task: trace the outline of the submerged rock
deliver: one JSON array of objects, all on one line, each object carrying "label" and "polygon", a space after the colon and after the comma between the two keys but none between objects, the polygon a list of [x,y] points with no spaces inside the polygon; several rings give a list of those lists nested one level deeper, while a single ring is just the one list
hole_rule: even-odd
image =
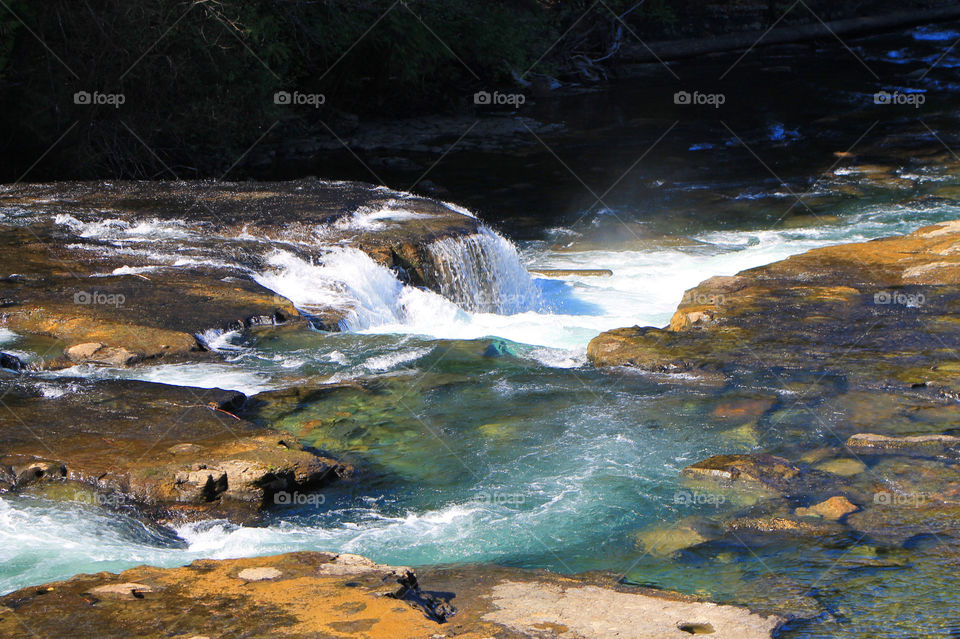
[{"label": "submerged rock", "polygon": [[716,526],[712,522],[694,518],[688,518],[673,524],[667,524],[659,523],[636,533],[635,538],[638,548],[643,552],[658,557],[670,557],[681,551],[715,539],[720,536]]},{"label": "submerged rock", "polygon": [[618,586],[611,578],[555,576],[549,573],[490,567],[430,571],[419,577],[409,568],[380,565],[361,557],[320,552],[299,552],[279,556],[216,561],[203,559],[181,568],[138,567],[119,574],[78,575],[67,581],[26,588],[0,598],[0,604],[11,612],[0,616],[0,634],[17,637],[26,626],[40,636],[153,637],[158,628],[175,629],[177,636],[338,637],[366,637],[388,639],[423,639],[432,637],[501,638],[568,636],[583,639],[644,639],[706,633],[721,639],[768,639],[785,620],[777,615],[763,616],[740,607],[710,603],[674,593]]},{"label": "submerged rock", "polygon": [[860,452],[896,452],[902,454],[922,454],[931,455],[951,451],[955,453],[960,452],[960,437],[951,435],[923,435],[899,437],[894,437],[870,433],[862,433],[851,436],[846,443],[847,448]]},{"label": "submerged rock", "polygon": [[821,471],[844,477],[852,477],[867,471],[867,466],[861,460],[850,458],[836,458],[822,461],[816,464],[814,468]]},{"label": "submerged rock", "polygon": [[828,535],[842,532],[843,528],[827,523],[823,523],[800,517],[770,515],[768,516],[746,516],[734,518],[727,522],[725,530],[737,537],[737,533],[772,533],[802,535]]},{"label": "submerged rock", "polygon": [[789,484],[800,476],[802,470],[785,458],[764,454],[739,454],[737,455],[718,455],[696,463],[682,470],[682,476],[693,478],[702,478],[766,489],[776,492],[784,492]]},{"label": "submerged rock", "polygon": [[833,520],[839,520],[848,515],[860,509],[843,496],[834,496],[826,500],[808,507],[804,507],[798,508],[794,511],[797,516],[804,517],[810,516]]}]

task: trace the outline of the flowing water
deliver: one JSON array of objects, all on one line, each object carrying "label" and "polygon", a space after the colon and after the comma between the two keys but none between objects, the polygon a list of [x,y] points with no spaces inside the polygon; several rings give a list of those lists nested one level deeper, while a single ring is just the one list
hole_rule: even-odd
[{"label": "flowing water", "polygon": [[[472,237],[435,242],[429,249],[442,284],[438,293],[409,286],[358,250],[316,242],[297,246],[247,237],[223,237],[185,221],[79,219],[66,210],[55,222],[78,238],[78,248],[138,257],[126,273],[213,263],[254,279],[304,310],[349,301],[341,333],[275,331],[254,337],[212,332],[203,337],[223,358],[219,363],[153,365],[121,370],[82,367],[42,374],[53,402],[74,377],[129,378],[191,386],[232,388],[250,394],[300,383],[363,382],[363,389],[341,387],[313,405],[267,413],[273,424],[368,470],[360,479],[332,487],[320,498],[281,506],[261,528],[210,522],[164,531],[88,505],[70,506],[30,497],[0,497],[0,591],[85,572],[121,569],[139,564],[179,565],[201,557],[226,558],[306,549],[352,551],[386,563],[414,565],[486,562],[573,572],[602,568],[639,583],[780,610],[816,610],[786,631],[797,636],[876,636],[881,633],[956,635],[960,625],[942,610],[951,606],[960,578],[942,544],[922,541],[907,549],[833,539],[705,545],[669,557],[639,550],[635,536],[687,517],[715,514],[718,504],[677,502],[679,470],[710,455],[754,450],[797,451],[828,439],[798,413],[796,395],[760,375],[719,391],[708,379],[593,370],[585,361],[586,344],[599,332],[620,326],[666,324],[686,289],[713,275],[728,275],[817,247],[904,233],[927,224],[960,217],[960,170],[938,139],[952,140],[959,129],[947,107],[926,116],[940,135],[917,134],[914,116],[899,114],[880,124],[866,157],[831,166],[871,122],[853,105],[844,118],[821,126],[845,133],[841,144],[827,144],[821,134],[796,132],[788,114],[703,142],[717,122],[678,131],[659,161],[643,164],[603,203],[556,197],[572,188],[543,154],[512,170],[544,197],[538,212],[524,185],[490,197],[487,180],[455,186],[465,200],[483,209],[517,244],[488,227]],[[947,56],[923,86],[931,92],[951,82],[950,69],[960,65],[944,27],[860,42],[856,49],[872,64],[928,64],[946,50]],[[589,174],[618,135],[632,151],[649,147],[648,120],[611,122],[587,135],[575,125],[553,142],[560,153],[576,151],[575,171]],[[714,418],[720,402],[773,395],[784,417],[781,428],[763,430]],[[531,277],[531,269],[610,269],[613,276]],[[836,106],[870,94],[877,85],[867,81],[825,100]],[[0,328],[0,346],[29,357],[29,344]],[[356,216],[352,224],[369,225],[410,213],[399,210]],[[736,142],[744,140],[775,166],[769,172]],[[481,164],[490,158],[466,153],[452,164]],[[571,97],[571,122],[580,102],[613,97]],[[823,419],[840,429],[842,417],[823,411]],[[615,178],[631,164],[614,156]],[[802,82],[820,73],[810,60]],[[688,168],[678,169],[675,154],[684,152]],[[921,136],[925,155],[913,153]]]}]

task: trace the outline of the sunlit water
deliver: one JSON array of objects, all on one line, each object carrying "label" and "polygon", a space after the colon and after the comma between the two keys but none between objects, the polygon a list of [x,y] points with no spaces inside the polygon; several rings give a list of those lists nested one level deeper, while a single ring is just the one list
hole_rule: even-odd
[{"label": "sunlit water", "polygon": [[[279,508],[263,527],[240,527],[223,522],[186,525],[175,531],[157,531],[125,516],[84,505],[70,506],[29,497],[0,498],[0,591],[85,572],[118,570],[138,564],[179,565],[201,557],[227,558],[308,549],[355,552],[382,562],[414,565],[489,562],[570,572],[610,569],[630,582],[676,589],[728,601],[782,601],[813,592],[826,613],[792,628],[800,636],[873,635],[893,616],[904,628],[924,617],[918,610],[948,608],[957,571],[933,569],[938,551],[930,546],[864,557],[841,540],[693,550],[668,559],[638,551],[635,533],[712,507],[677,505],[678,473],[684,467],[711,454],[783,447],[776,432],[753,438],[710,418],[717,392],[693,379],[595,371],[586,365],[585,345],[601,331],[622,326],[667,324],[684,291],[712,275],[729,275],[817,247],[904,233],[930,223],[960,217],[955,200],[930,193],[940,182],[952,183],[952,174],[921,167],[898,173],[910,186],[861,198],[843,197],[843,187],[865,187],[857,170],[837,169],[818,193],[828,198],[807,221],[789,228],[773,220],[794,202],[763,176],[745,179],[733,200],[741,207],[677,233],[660,231],[639,235],[630,210],[591,210],[573,220],[557,220],[539,237],[514,246],[489,230],[471,244],[435,247],[450,265],[479,260],[490,266],[492,287],[476,267],[438,293],[407,286],[358,250],[318,246],[314,255],[264,244],[259,265],[240,264],[201,242],[182,252],[163,248],[197,240],[198,231],[185,222],[81,221],[65,213],[56,222],[79,236],[113,242],[111,250],[152,258],[156,265],[120,270],[125,273],[212,263],[238,269],[306,310],[348,297],[353,307],[340,333],[277,333],[254,339],[216,332],[204,337],[223,357],[220,363],[154,365],[118,370],[82,366],[42,375],[48,398],[70,391],[69,377],[136,379],[191,386],[232,388],[250,394],[305,382],[375,381],[371,390],[334,393],[316,405],[273,416],[273,426],[291,430],[310,443],[367,469],[361,478],[329,488],[320,499]],[[530,277],[524,269],[610,269],[613,276]],[[729,182],[678,186],[680,194],[731,188]],[[794,399],[762,383],[733,393],[772,392],[786,405]],[[0,346],[18,353],[18,336],[0,328]],[[925,627],[953,633],[956,625],[949,618]],[[917,42],[935,42],[939,32],[931,30],[914,33]],[[928,584],[922,595],[909,595],[918,579]],[[823,436],[808,431],[790,446]],[[787,134],[775,128],[768,133],[776,144]],[[257,242],[256,238],[219,238],[223,242]],[[367,215],[355,224],[384,223]]]}]

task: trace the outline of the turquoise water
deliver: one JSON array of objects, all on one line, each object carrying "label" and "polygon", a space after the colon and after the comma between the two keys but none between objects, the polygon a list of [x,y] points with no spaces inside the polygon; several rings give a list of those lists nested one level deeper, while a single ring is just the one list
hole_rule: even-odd
[{"label": "turquoise water", "polygon": [[[260,528],[213,521],[164,531],[97,507],[56,503],[33,497],[0,497],[0,591],[83,573],[147,564],[174,566],[202,557],[240,557],[306,549],[352,551],[386,563],[416,565],[486,562],[561,571],[608,570],[629,583],[653,585],[800,616],[785,633],[795,637],[956,635],[956,541],[948,530],[901,545],[874,538],[828,537],[797,541],[773,537],[716,540],[672,553],[652,552],[641,540],[684,521],[707,522],[736,502],[683,504],[677,497],[692,490],[677,479],[680,469],[713,454],[762,450],[791,455],[831,443],[852,424],[827,402],[799,398],[780,381],[757,373],[718,387],[711,379],[593,370],[585,361],[585,345],[600,331],[621,326],[666,324],[685,290],[711,275],[728,275],[820,246],[905,233],[934,222],[960,217],[957,164],[937,139],[921,133],[910,115],[887,118],[865,156],[830,166],[870,122],[855,104],[838,122],[804,138],[788,118],[745,126],[745,137],[791,185],[783,185],[711,123],[684,123],[660,161],[641,165],[605,207],[558,197],[570,186],[535,162],[520,174],[536,184],[540,211],[520,192],[484,197],[495,170],[462,187],[464,201],[480,204],[517,243],[519,253],[502,255],[530,268],[612,269],[613,277],[532,278],[530,296],[511,314],[467,311],[439,295],[402,287],[359,255],[341,255],[334,275],[306,262],[283,258],[256,276],[292,299],[314,300],[339,276],[362,312],[347,333],[289,332],[209,335],[222,361],[116,370],[80,367],[35,378],[52,400],[70,389],[70,377],[129,378],[186,385],[228,387],[252,394],[299,384],[354,382],[305,407],[268,406],[255,417],[364,468],[365,474],[327,490],[319,501],[277,509]],[[631,121],[591,131],[574,128],[557,147],[586,145],[573,164],[594,164],[616,178],[645,145],[639,136],[648,123]],[[149,250],[160,265],[172,251],[201,261],[218,252],[182,251],[183,232],[158,242],[157,227],[146,224],[118,235],[84,226],[83,233],[103,232],[104,249]],[[868,60],[926,59],[950,44],[923,31],[917,36],[859,44]],[[772,403],[775,416],[721,418],[723,405],[754,400]],[[948,105],[924,117],[947,139],[956,131]],[[30,343],[0,330],[2,348],[29,356]],[[877,88],[862,84],[828,100],[843,101]],[[469,167],[491,160],[475,153],[453,161]],[[930,90],[950,79],[931,73]],[[791,191],[809,193],[798,207]],[[610,153],[615,138],[628,150]]]},{"label": "turquoise water", "polygon": [[[82,572],[123,569],[138,564],[179,565],[201,557],[227,558],[307,549],[355,552],[386,563],[413,565],[488,562],[561,571],[608,570],[630,582],[658,586],[779,611],[792,610],[799,592],[804,613],[816,621],[794,622],[797,633],[852,633],[847,617],[857,617],[865,635],[889,609],[843,586],[854,575],[871,588],[890,589],[890,578],[910,580],[902,571],[930,570],[927,597],[945,596],[954,583],[949,573],[924,562],[937,551],[900,553],[892,566],[868,564],[832,569],[835,558],[873,547],[859,539],[820,540],[801,546],[789,541],[713,542],[673,555],[646,551],[637,536],[688,519],[708,519],[724,510],[713,504],[678,504],[677,495],[691,489],[677,480],[681,468],[713,454],[769,450],[790,455],[830,440],[800,409],[787,417],[796,400],[779,379],[745,378],[720,388],[705,379],[595,370],[586,365],[576,330],[597,333],[583,327],[622,324],[629,294],[651,297],[648,315],[635,317],[635,323],[663,324],[676,302],[668,291],[644,283],[672,260],[675,293],[699,280],[704,272],[731,272],[816,246],[907,231],[926,223],[957,217],[957,207],[940,203],[857,214],[840,223],[788,231],[703,231],[690,246],[622,252],[613,263],[608,252],[551,252],[536,244],[525,246],[525,259],[549,266],[613,267],[617,275],[601,280],[538,281],[547,309],[498,318],[462,312],[463,330],[496,329],[499,323],[549,345],[525,344],[503,338],[441,339],[429,335],[380,333],[377,326],[360,333],[275,332],[248,338],[229,334],[216,338],[223,362],[142,367],[123,371],[79,367],[39,379],[48,389],[69,388],[69,376],[134,378],[200,386],[230,386],[252,394],[309,380],[316,383],[361,382],[364,389],[345,387],[310,406],[267,408],[257,417],[367,470],[361,477],[326,490],[322,502],[278,508],[263,527],[239,527],[222,521],[191,525],[173,531],[155,530],[126,517],[84,505],[65,505],[29,497],[0,498],[0,587],[5,591]],[[779,409],[776,428],[747,419],[718,419],[713,412],[723,403],[771,397]],[[844,430],[843,420],[826,408],[815,408],[833,429]],[[565,304],[582,314],[551,314],[550,301]],[[7,333],[5,348],[17,350],[18,338]]]}]

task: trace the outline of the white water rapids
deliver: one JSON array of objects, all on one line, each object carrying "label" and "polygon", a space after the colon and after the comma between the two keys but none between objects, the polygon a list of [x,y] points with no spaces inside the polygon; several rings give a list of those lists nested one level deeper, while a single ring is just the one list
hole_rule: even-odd
[{"label": "white water rapids", "polygon": [[[450,443],[478,475],[456,479],[464,469],[448,460],[446,448],[414,468],[425,476],[387,489],[367,485],[335,498],[311,519],[288,518],[262,528],[235,527],[222,522],[181,527],[173,541],[131,520],[102,510],[26,498],[0,499],[0,591],[63,577],[82,571],[115,570],[141,563],[176,565],[200,557],[250,556],[302,549],[342,550],[368,555],[379,561],[409,564],[466,561],[498,561],[543,553],[544,540],[565,550],[582,542],[581,556],[640,519],[657,517],[680,468],[715,451],[709,432],[690,438],[690,423],[639,430],[648,420],[682,419],[672,404],[658,410],[659,394],[623,393],[594,379],[588,394],[582,381],[596,374],[585,366],[572,375],[565,368],[583,367],[586,343],[600,331],[621,326],[666,324],[685,290],[712,275],[733,273],[820,246],[907,232],[924,224],[960,216],[956,206],[908,207],[894,205],[855,212],[839,223],[788,230],[728,230],[696,233],[687,241],[634,250],[560,250],[543,243],[528,243],[519,249],[491,229],[459,240],[444,240],[429,247],[441,276],[440,293],[406,285],[391,271],[358,250],[318,242],[309,253],[300,246],[243,238],[211,238],[185,222],[58,219],[62,227],[97,244],[78,242],[77,248],[132,257],[118,273],[227,264],[306,310],[336,303],[350,307],[343,334],[315,335],[288,348],[273,350],[235,343],[230,335],[210,334],[205,340],[222,353],[225,362],[154,365],[125,369],[78,367],[47,376],[121,377],[201,387],[229,387],[252,393],[309,379],[317,383],[374,375],[418,375],[429,367],[422,363],[446,346],[437,339],[467,340],[492,336],[510,341],[509,357],[467,360],[472,392],[480,393],[472,410],[463,408],[462,390],[411,418],[402,411],[379,418],[405,446],[390,463],[399,464],[419,450],[406,442],[432,443],[434,438],[417,430],[432,413],[439,421],[433,428],[454,430]],[[525,267],[611,270],[612,277],[531,278]],[[230,242],[252,243],[262,256],[257,269],[231,261]],[[523,504],[478,503],[476,495],[493,491],[525,495]],[[18,348],[17,336],[0,331],[4,349]],[[51,392],[72,392],[69,385],[51,378]],[[374,221],[383,225],[390,217],[378,211]]]}]

